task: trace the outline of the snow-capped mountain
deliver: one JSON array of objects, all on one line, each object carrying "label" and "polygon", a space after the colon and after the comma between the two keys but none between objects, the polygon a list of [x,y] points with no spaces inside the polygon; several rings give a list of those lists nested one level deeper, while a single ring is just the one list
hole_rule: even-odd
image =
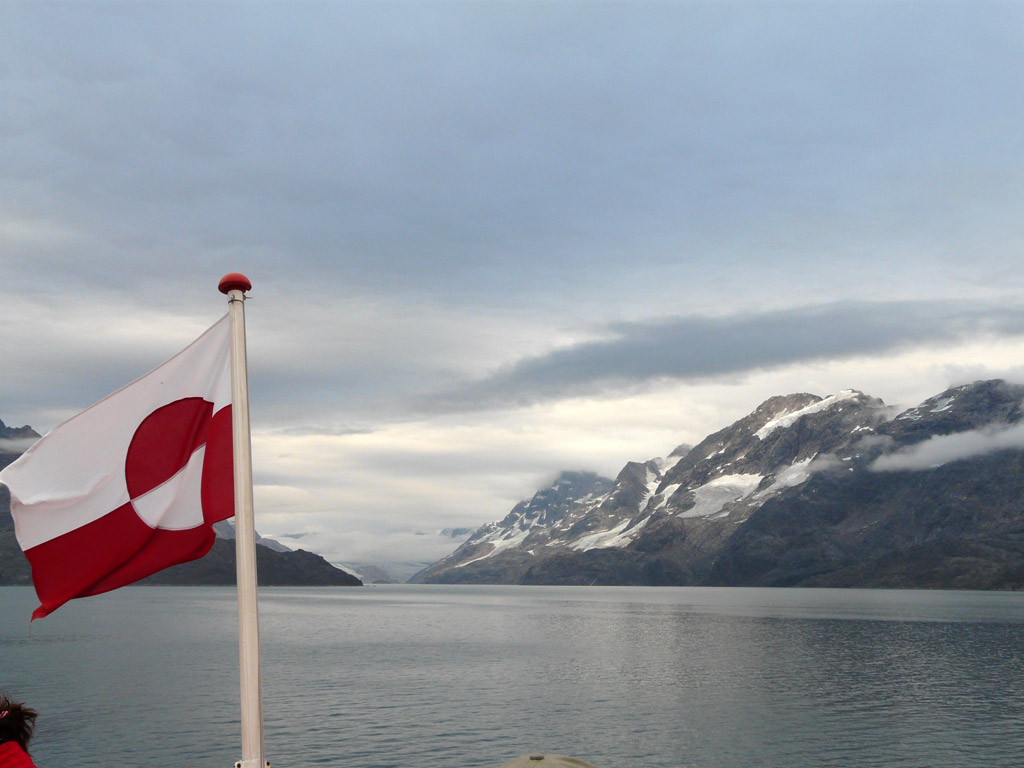
[{"label": "snow-capped mountain", "polygon": [[593,473],[563,472],[550,486],[537,492],[532,498],[516,505],[503,520],[483,526],[470,536],[452,555],[420,572],[411,580],[422,581],[420,577],[446,563],[467,565],[480,561],[481,565],[473,571],[484,574],[496,555],[507,552],[506,559],[527,562],[536,555],[532,550],[521,546],[527,539],[549,539],[551,534],[569,513],[582,507],[589,509],[596,499],[604,499],[613,488],[613,481]]},{"label": "snow-capped mountain", "polygon": [[[825,398],[805,393],[773,397],[740,420],[691,447],[681,446],[666,458],[627,463],[614,481],[578,473],[564,473],[553,485],[516,506],[502,521],[483,526],[452,554],[416,575],[415,581],[481,583],[616,583],[620,584],[803,583],[811,578],[830,584],[827,574],[847,568],[847,549],[864,561],[873,561],[846,526],[871,506],[876,526],[882,518],[929,514],[916,508],[933,495],[920,489],[924,469],[913,466],[915,445],[1003,428],[1020,421],[1024,388],[1000,382],[979,382],[949,390],[902,413],[865,394],[849,389]],[[959,503],[964,515],[988,503],[994,492],[980,488]],[[940,493],[953,470],[925,473],[933,493]],[[908,542],[876,542],[876,554],[913,546],[913,534],[907,529]],[[992,461],[992,452],[978,453],[952,462],[959,465]],[[1002,450],[998,462],[1020,461],[1021,450]],[[1020,511],[1002,510],[997,517],[1005,519],[1020,521]],[[801,551],[806,563],[790,563],[789,551]],[[756,563],[749,554],[770,550],[771,554]],[[1024,475],[1013,479],[1024,492]],[[898,466],[885,467],[886,456]]]}]

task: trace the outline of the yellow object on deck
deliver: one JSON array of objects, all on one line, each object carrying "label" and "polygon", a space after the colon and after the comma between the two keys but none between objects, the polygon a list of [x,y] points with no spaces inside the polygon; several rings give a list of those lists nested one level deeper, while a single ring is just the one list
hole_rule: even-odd
[{"label": "yellow object on deck", "polygon": [[520,757],[499,767],[503,768],[598,768],[591,764],[575,758],[553,755],[532,754]]}]

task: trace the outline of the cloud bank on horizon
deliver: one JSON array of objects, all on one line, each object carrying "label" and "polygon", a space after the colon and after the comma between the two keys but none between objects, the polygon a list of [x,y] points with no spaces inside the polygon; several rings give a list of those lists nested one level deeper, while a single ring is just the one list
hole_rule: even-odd
[{"label": "cloud bank on horizon", "polygon": [[248,311],[259,525],[265,535],[303,534],[304,545],[349,562],[425,559],[422,532],[495,520],[561,468],[609,472],[720,428],[775,393],[857,388],[895,403],[914,403],[956,382],[999,376],[1024,380],[1024,230],[1019,215],[1024,199],[1024,5],[1010,2],[460,3],[39,3],[13,0],[0,9],[0,169],[0,282],[4,311],[0,418],[45,430],[168,358],[224,312],[215,283],[224,272],[244,271],[255,283]]}]

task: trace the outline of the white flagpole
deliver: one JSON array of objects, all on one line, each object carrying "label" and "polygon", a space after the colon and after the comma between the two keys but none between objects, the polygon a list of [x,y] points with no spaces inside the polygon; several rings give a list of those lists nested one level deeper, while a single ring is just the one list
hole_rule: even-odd
[{"label": "white flagpole", "polygon": [[235,527],[237,587],[239,611],[239,640],[241,711],[242,761],[235,763],[235,768],[262,768],[266,765],[264,748],[260,664],[254,520],[244,312],[245,292],[251,289],[250,280],[238,273],[230,273],[221,279],[218,289],[228,297],[231,333],[232,411],[232,431],[234,454]]}]

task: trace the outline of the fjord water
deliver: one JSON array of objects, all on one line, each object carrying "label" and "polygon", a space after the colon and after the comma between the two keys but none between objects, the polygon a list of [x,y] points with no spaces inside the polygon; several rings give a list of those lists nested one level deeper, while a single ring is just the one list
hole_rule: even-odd
[{"label": "fjord water", "polygon": [[[1024,756],[1024,593],[680,588],[381,586],[361,589],[283,588],[260,590],[267,752],[274,767],[319,766],[362,768],[437,766],[493,768],[521,754],[544,751],[581,757],[603,768],[648,768],[784,766],[1011,766]],[[39,766],[231,766],[239,755],[236,603],[230,588],[134,588],[71,603],[28,629],[34,594],[27,588],[0,588],[0,687],[41,710],[33,753]]]}]

